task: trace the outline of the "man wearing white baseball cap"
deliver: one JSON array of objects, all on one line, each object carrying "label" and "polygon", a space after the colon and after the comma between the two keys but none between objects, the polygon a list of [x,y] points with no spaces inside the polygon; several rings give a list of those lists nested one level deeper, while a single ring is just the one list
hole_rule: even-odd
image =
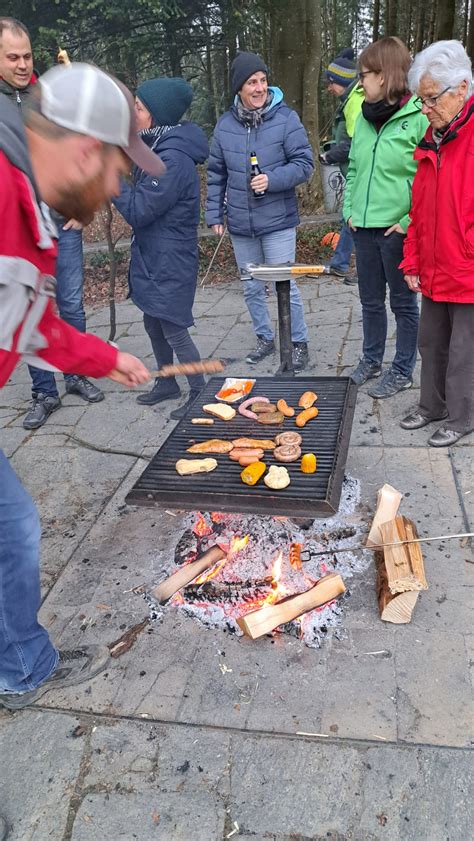
[{"label": "man wearing white baseball cap", "polygon": [[[137,137],[132,94],[117,80],[90,64],[72,64],[66,72],[59,66],[48,71],[34,87],[23,122],[16,106],[0,95],[0,327],[0,387],[6,383],[20,358],[44,369],[108,378],[131,387],[149,380],[149,372],[139,360],[86,333],[80,333],[57,316],[54,299],[56,249],[53,229],[45,204],[70,218],[86,223],[106,200],[119,193],[119,178],[131,167],[128,158],[149,173],[158,176],[166,170],[161,160]],[[40,525],[35,505],[0,450],[0,705],[17,710],[36,700],[49,689],[65,687],[93,677],[107,665],[108,650],[96,645],[68,651],[58,651],[36,617],[40,603],[39,562]]]}]

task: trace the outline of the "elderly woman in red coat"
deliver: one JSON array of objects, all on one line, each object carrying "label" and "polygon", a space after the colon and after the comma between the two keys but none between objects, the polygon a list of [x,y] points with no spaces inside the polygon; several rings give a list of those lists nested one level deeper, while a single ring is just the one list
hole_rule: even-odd
[{"label": "elderly woman in red coat", "polygon": [[422,360],[420,400],[418,408],[400,422],[404,429],[417,429],[436,421],[443,422],[427,441],[435,447],[450,446],[473,430],[474,356],[474,103],[471,62],[460,41],[451,40],[434,43],[417,55],[409,73],[409,88],[417,93],[419,106],[427,116],[430,126],[415,152],[418,168],[413,184],[412,210],[401,264],[408,286],[414,293],[421,292],[422,302],[418,339],[418,346]]}]

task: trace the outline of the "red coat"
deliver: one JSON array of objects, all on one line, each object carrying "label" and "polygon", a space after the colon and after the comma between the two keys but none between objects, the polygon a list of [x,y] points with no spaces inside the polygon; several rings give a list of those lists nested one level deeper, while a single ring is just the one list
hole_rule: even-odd
[{"label": "red coat", "polygon": [[400,266],[405,274],[420,275],[421,293],[435,301],[459,303],[474,303],[474,96],[470,97],[458,118],[444,137],[438,148],[433,140],[431,126],[417,148],[414,157],[419,162],[413,185],[411,217],[404,246],[404,258]]},{"label": "red coat", "polygon": [[25,173],[11,163],[8,157],[0,149],[0,387],[6,383],[20,358],[38,367],[50,370],[100,377],[109,373],[116,366],[117,350],[91,334],[83,334],[61,320],[57,314],[54,294],[55,280],[56,245],[39,207],[31,182]]}]

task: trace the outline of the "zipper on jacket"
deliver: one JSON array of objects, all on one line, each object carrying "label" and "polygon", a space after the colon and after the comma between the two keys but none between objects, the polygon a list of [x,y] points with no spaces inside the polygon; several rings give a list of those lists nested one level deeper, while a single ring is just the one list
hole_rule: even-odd
[{"label": "zipper on jacket", "polygon": [[[246,151],[246,173],[248,172],[250,176],[250,172],[248,169],[248,164],[250,160],[250,138],[251,128],[249,125],[247,128]],[[251,211],[250,195],[248,199],[249,219],[251,234],[253,238],[255,235],[253,227],[252,210]]]},{"label": "zipper on jacket", "polygon": [[379,130],[372,152],[372,163],[369,178],[366,197],[366,202],[364,212],[364,218],[362,227],[366,228],[366,218],[368,209],[369,197],[371,182],[375,165],[375,161],[376,149],[382,132],[386,124]]}]

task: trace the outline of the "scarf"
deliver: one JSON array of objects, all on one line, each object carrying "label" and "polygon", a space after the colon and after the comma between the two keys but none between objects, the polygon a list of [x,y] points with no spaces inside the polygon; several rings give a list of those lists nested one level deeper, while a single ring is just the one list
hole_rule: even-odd
[{"label": "scarf", "polygon": [[273,100],[273,91],[268,91],[266,102],[260,109],[246,109],[241,100],[240,96],[237,97],[236,107],[238,120],[247,128],[257,128],[261,123],[265,114],[269,111]]},{"label": "scarf", "polygon": [[398,100],[394,103],[389,103],[384,100],[380,100],[380,101],[372,103],[364,101],[362,105],[362,111],[363,115],[366,120],[379,126],[379,127],[389,120],[392,115],[400,108],[400,100]]},{"label": "scarf", "polygon": [[165,125],[163,126],[154,126],[150,128],[142,130],[143,131],[139,132],[140,136],[144,141],[149,146],[154,149],[159,140],[168,132],[173,129],[177,127],[172,125]]}]

